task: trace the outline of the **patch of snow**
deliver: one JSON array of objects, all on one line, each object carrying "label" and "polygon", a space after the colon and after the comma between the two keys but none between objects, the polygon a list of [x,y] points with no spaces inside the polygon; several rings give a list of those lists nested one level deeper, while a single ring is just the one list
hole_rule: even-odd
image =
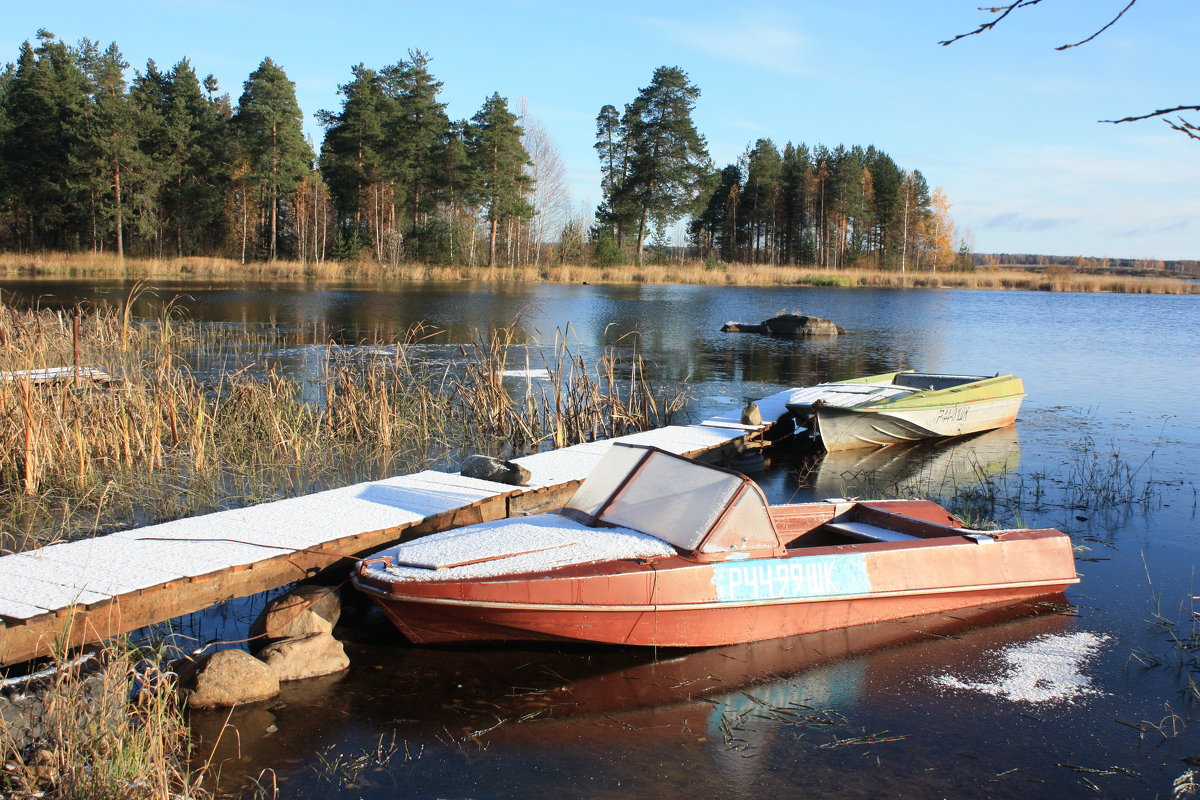
[{"label": "patch of snow", "polygon": [[671,545],[657,538],[626,528],[593,528],[562,515],[547,514],[531,517],[498,520],[435,534],[387,549],[376,555],[388,560],[368,567],[377,576],[393,582],[471,579],[540,571],[572,565],[605,561],[674,555],[676,551]]},{"label": "patch of snow", "polygon": [[973,681],[947,674],[932,678],[934,683],[947,688],[973,690],[1019,702],[1037,703],[1068,702],[1084,696],[1103,695],[1101,691],[1093,686],[1090,676],[1083,672],[1083,667],[1111,637],[1088,632],[1079,632],[1071,634],[1049,634],[1038,637],[1026,643],[1006,648],[992,654],[1003,659],[1004,664],[995,676],[987,680]]}]

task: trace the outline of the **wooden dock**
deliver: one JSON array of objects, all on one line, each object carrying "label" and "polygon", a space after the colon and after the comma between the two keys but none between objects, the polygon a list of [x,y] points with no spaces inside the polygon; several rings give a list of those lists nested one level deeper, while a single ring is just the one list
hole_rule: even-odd
[{"label": "wooden dock", "polygon": [[401,539],[479,522],[561,507],[615,440],[650,445],[690,457],[721,457],[758,445],[761,432],[783,413],[787,391],[758,401],[768,425],[740,425],[740,408],[695,425],[666,427],[605,441],[592,442],[515,459],[533,475],[527,486],[515,487],[444,472],[428,471],[349,486],[289,499],[158,524],[0,557],[0,666],[24,662],[53,652],[55,648],[90,643],[209,607],[224,600],[252,595],[300,580]]}]

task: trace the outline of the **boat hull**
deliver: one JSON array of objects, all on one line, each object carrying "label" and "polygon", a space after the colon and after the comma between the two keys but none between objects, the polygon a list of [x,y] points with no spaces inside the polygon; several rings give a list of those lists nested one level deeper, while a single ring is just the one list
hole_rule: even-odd
[{"label": "boat hull", "polygon": [[1069,539],[1054,531],[1019,532],[1001,541],[978,544],[965,536],[934,540],[810,548],[787,556],[699,563],[678,556],[655,562],[613,562],[550,573],[465,582],[419,582],[377,583],[356,575],[355,584],[368,593],[404,634],[415,643],[520,640],[567,640],[642,646],[717,646],[816,632],[969,607],[1016,602],[1059,593],[1077,581]]},{"label": "boat hull", "polygon": [[385,614],[409,640],[420,645],[474,641],[570,641],[639,646],[721,646],[818,632],[959,609],[1024,602],[1037,597],[1060,595],[1070,582],[1035,587],[1015,587],[899,597],[875,597],[715,609],[644,610],[484,606],[473,604],[454,606],[434,602],[375,597]]},{"label": "boat hull", "polygon": [[817,430],[824,449],[829,452],[852,449],[883,446],[924,439],[960,436],[996,429],[1014,423],[1021,405],[1022,396],[1011,396],[959,404],[916,408],[874,409],[823,407],[814,409]]}]

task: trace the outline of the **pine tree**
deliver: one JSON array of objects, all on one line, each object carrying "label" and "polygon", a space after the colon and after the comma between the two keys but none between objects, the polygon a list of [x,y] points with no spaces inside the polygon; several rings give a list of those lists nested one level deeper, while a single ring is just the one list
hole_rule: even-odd
[{"label": "pine tree", "polygon": [[532,162],[521,143],[522,131],[503,97],[494,92],[472,119],[468,132],[467,144],[470,161],[478,182],[477,197],[484,210],[489,230],[489,250],[488,267],[494,266],[499,226],[502,222],[528,217],[532,210],[525,199],[532,180],[525,170]]},{"label": "pine tree", "polygon": [[650,227],[661,230],[695,210],[704,179],[711,169],[704,139],[696,130],[690,114],[700,93],[680,68],[664,66],[656,69],[649,86],[643,88],[627,109],[624,122],[626,146],[629,154],[626,178],[618,194],[617,207],[627,202],[637,213],[636,252],[638,264],[642,263],[644,242]]},{"label": "pine tree", "polygon": [[437,100],[442,84],[429,72],[430,56],[421,50],[409,50],[407,59],[383,69],[381,75],[387,94],[393,100],[392,112],[385,124],[388,163],[404,204],[410,232],[419,230],[444,196],[442,191],[448,183],[448,177],[440,168],[444,161],[442,150],[449,145],[450,122],[445,112],[445,104]]},{"label": "pine tree", "polygon": [[376,72],[360,64],[352,68],[353,80],[339,87],[339,93],[344,97],[341,112],[319,111],[317,117],[326,128],[320,162],[321,170],[335,199],[342,239],[347,242],[370,235],[377,258],[382,254],[382,212],[378,201],[384,191],[383,183],[385,171],[383,152],[384,142],[383,126],[390,111],[390,101],[385,97],[382,84]]},{"label": "pine tree", "polygon": [[139,147],[138,132],[139,122],[137,112],[128,95],[125,71],[128,66],[114,42],[90,64],[91,78],[94,88],[89,116],[91,124],[88,139],[95,162],[95,175],[98,187],[100,217],[112,224],[113,243],[119,258],[125,255],[125,224],[129,199],[140,186],[147,159]]},{"label": "pine tree", "polygon": [[65,248],[78,245],[82,233],[87,229],[85,209],[92,184],[80,161],[80,143],[86,139],[86,107],[89,83],[72,50],[44,29],[38,32],[40,43],[36,49],[26,41],[22,46],[6,92],[7,134],[0,155],[6,166],[6,185],[21,227],[20,239],[29,247]]},{"label": "pine tree", "polygon": [[780,184],[782,168],[782,159],[771,139],[759,139],[746,155],[746,178],[743,204],[746,210],[747,237],[750,248],[749,259],[750,263],[774,263],[776,259],[776,228],[780,211]]},{"label": "pine tree", "polygon": [[239,140],[248,160],[250,182],[258,191],[269,222],[268,246],[270,260],[275,261],[278,255],[279,227],[278,221],[282,206],[291,199],[302,179],[311,170],[313,155],[302,131],[302,115],[295,98],[295,85],[269,57],[246,80],[233,121]]}]

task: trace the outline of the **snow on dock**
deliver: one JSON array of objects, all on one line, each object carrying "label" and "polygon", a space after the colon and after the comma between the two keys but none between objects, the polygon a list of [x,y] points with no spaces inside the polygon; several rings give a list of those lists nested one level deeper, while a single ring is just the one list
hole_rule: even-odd
[{"label": "snow on dock", "polygon": [[[692,426],[672,426],[604,441],[593,442],[515,459],[533,475],[527,486],[515,487],[444,472],[427,471],[344,487],[290,499],[182,519],[0,557],[0,665],[16,663],[47,653],[57,637],[70,630],[74,645],[97,640],[205,608],[220,601],[276,588],[399,540],[562,505],[614,441],[651,445],[689,457],[740,446],[755,431],[747,426],[704,423]],[[774,420],[784,408],[771,397],[761,401],[764,419]]]}]

